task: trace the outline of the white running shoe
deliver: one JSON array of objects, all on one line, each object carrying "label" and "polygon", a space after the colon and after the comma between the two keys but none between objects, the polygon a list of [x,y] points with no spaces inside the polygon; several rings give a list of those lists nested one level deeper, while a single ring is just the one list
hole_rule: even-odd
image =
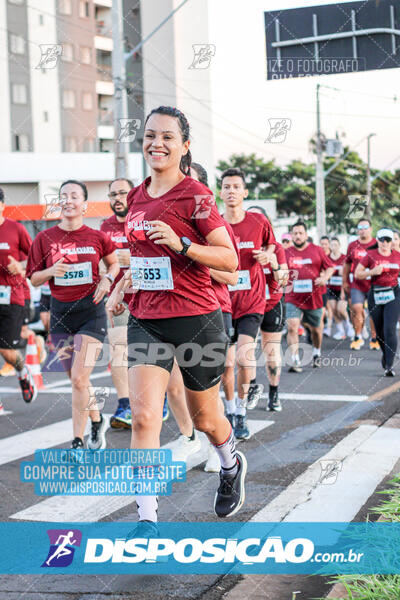
[{"label": "white running shoe", "polygon": [[355,334],[354,329],[350,321],[346,321],[345,324],[344,324],[346,337],[353,339]]},{"label": "white running shoe", "polygon": [[364,325],[362,332],[362,338],[365,340],[369,338],[369,333],[366,325]]},{"label": "white running shoe", "polygon": [[329,337],[331,337],[331,328],[329,327],[325,327],[323,330],[323,335]]},{"label": "white running shoe", "polygon": [[212,444],[210,443],[208,447],[208,458],[204,468],[205,473],[206,472],[219,473],[221,469],[221,465],[218,454]]},{"label": "white running shoe", "polygon": [[193,441],[188,436],[181,435],[178,439],[178,444],[177,448],[173,450],[173,461],[186,461],[189,456],[198,452],[201,448],[201,442],[198,436],[198,434],[195,429],[194,433],[195,433]]},{"label": "white running shoe", "polygon": [[101,415],[101,422],[91,422],[91,431],[88,437],[87,442],[87,448],[91,450],[98,450],[106,448],[106,440],[105,433],[109,426],[109,420],[105,415]]}]

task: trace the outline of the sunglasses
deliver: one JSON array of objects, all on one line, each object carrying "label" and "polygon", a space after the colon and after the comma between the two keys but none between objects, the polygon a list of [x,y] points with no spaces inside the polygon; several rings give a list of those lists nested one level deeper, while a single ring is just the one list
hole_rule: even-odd
[{"label": "sunglasses", "polygon": [[371,226],[368,224],[361,224],[357,226],[357,229],[360,230],[365,230],[369,228]]},{"label": "sunglasses", "polygon": [[384,237],[379,237],[378,240],[380,242],[388,242],[388,243],[392,241],[392,238],[391,238],[387,236],[382,236]]}]

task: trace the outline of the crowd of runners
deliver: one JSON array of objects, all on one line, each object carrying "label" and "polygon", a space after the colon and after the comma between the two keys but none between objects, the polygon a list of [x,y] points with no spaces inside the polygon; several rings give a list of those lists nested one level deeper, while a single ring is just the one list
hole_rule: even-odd
[{"label": "crowd of runners", "polygon": [[[383,226],[373,235],[370,219],[362,217],[357,224],[357,237],[343,254],[339,237],[323,237],[316,245],[309,236],[305,222],[300,219],[278,241],[269,218],[259,209],[244,210],[244,201],[248,195],[244,173],[233,167],[221,174],[220,197],[223,204],[222,216],[209,189],[205,168],[191,160],[189,123],[177,108],[160,107],[151,112],[145,122],[143,153],[151,174],[136,188],[129,179],[116,179],[109,184],[108,196],[113,214],[96,231],[83,223],[89,200],[85,183],[73,179],[63,182],[59,190],[60,222],[31,239],[22,224],[3,217],[5,198],[0,189],[0,352],[7,366],[17,372],[24,402],[32,403],[39,393],[18,345],[29,334],[26,311],[29,304],[27,277],[33,286],[42,290],[40,315],[48,337],[47,347],[56,353],[72,384],[72,452],[82,450],[88,416],[91,424],[86,446],[93,451],[106,448],[106,429],[132,429],[132,448],[158,448],[163,421],[171,410],[181,433],[174,459],[185,460],[200,449],[199,431],[205,432],[210,444],[205,470],[221,474],[213,505],[219,518],[234,515],[244,503],[245,455],[236,449],[235,440],[248,440],[251,435],[246,414],[266,396],[266,410],[280,412],[279,385],[282,368],[295,375],[305,368],[321,369],[324,335],[348,343],[351,351],[360,351],[370,333],[369,349],[380,350],[384,376],[394,376],[400,309],[399,275],[400,267],[399,233]],[[90,397],[90,375],[107,336],[109,342],[111,377],[119,401],[109,422]],[[136,496],[139,519],[151,525],[157,520],[157,496]],[[266,395],[255,377],[260,351],[270,387]],[[285,334],[288,349],[283,360],[281,341]],[[43,362],[47,354],[40,341],[36,342]]]}]

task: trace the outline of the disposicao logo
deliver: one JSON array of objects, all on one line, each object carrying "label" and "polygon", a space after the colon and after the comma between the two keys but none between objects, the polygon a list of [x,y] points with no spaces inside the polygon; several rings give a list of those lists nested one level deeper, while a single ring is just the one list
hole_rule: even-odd
[{"label": "disposicao logo", "polygon": [[50,542],[50,546],[46,560],[41,566],[44,567],[67,567],[72,563],[75,551],[75,547],[79,547],[82,539],[82,531],[75,529],[54,529],[52,530],[47,530]]}]

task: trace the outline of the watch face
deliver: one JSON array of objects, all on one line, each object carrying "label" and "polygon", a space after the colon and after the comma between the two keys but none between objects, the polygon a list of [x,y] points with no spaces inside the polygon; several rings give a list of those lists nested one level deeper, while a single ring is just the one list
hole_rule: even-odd
[{"label": "watch face", "polygon": [[191,241],[190,239],[186,237],[182,237],[181,240],[183,244],[187,245],[191,245]]}]

